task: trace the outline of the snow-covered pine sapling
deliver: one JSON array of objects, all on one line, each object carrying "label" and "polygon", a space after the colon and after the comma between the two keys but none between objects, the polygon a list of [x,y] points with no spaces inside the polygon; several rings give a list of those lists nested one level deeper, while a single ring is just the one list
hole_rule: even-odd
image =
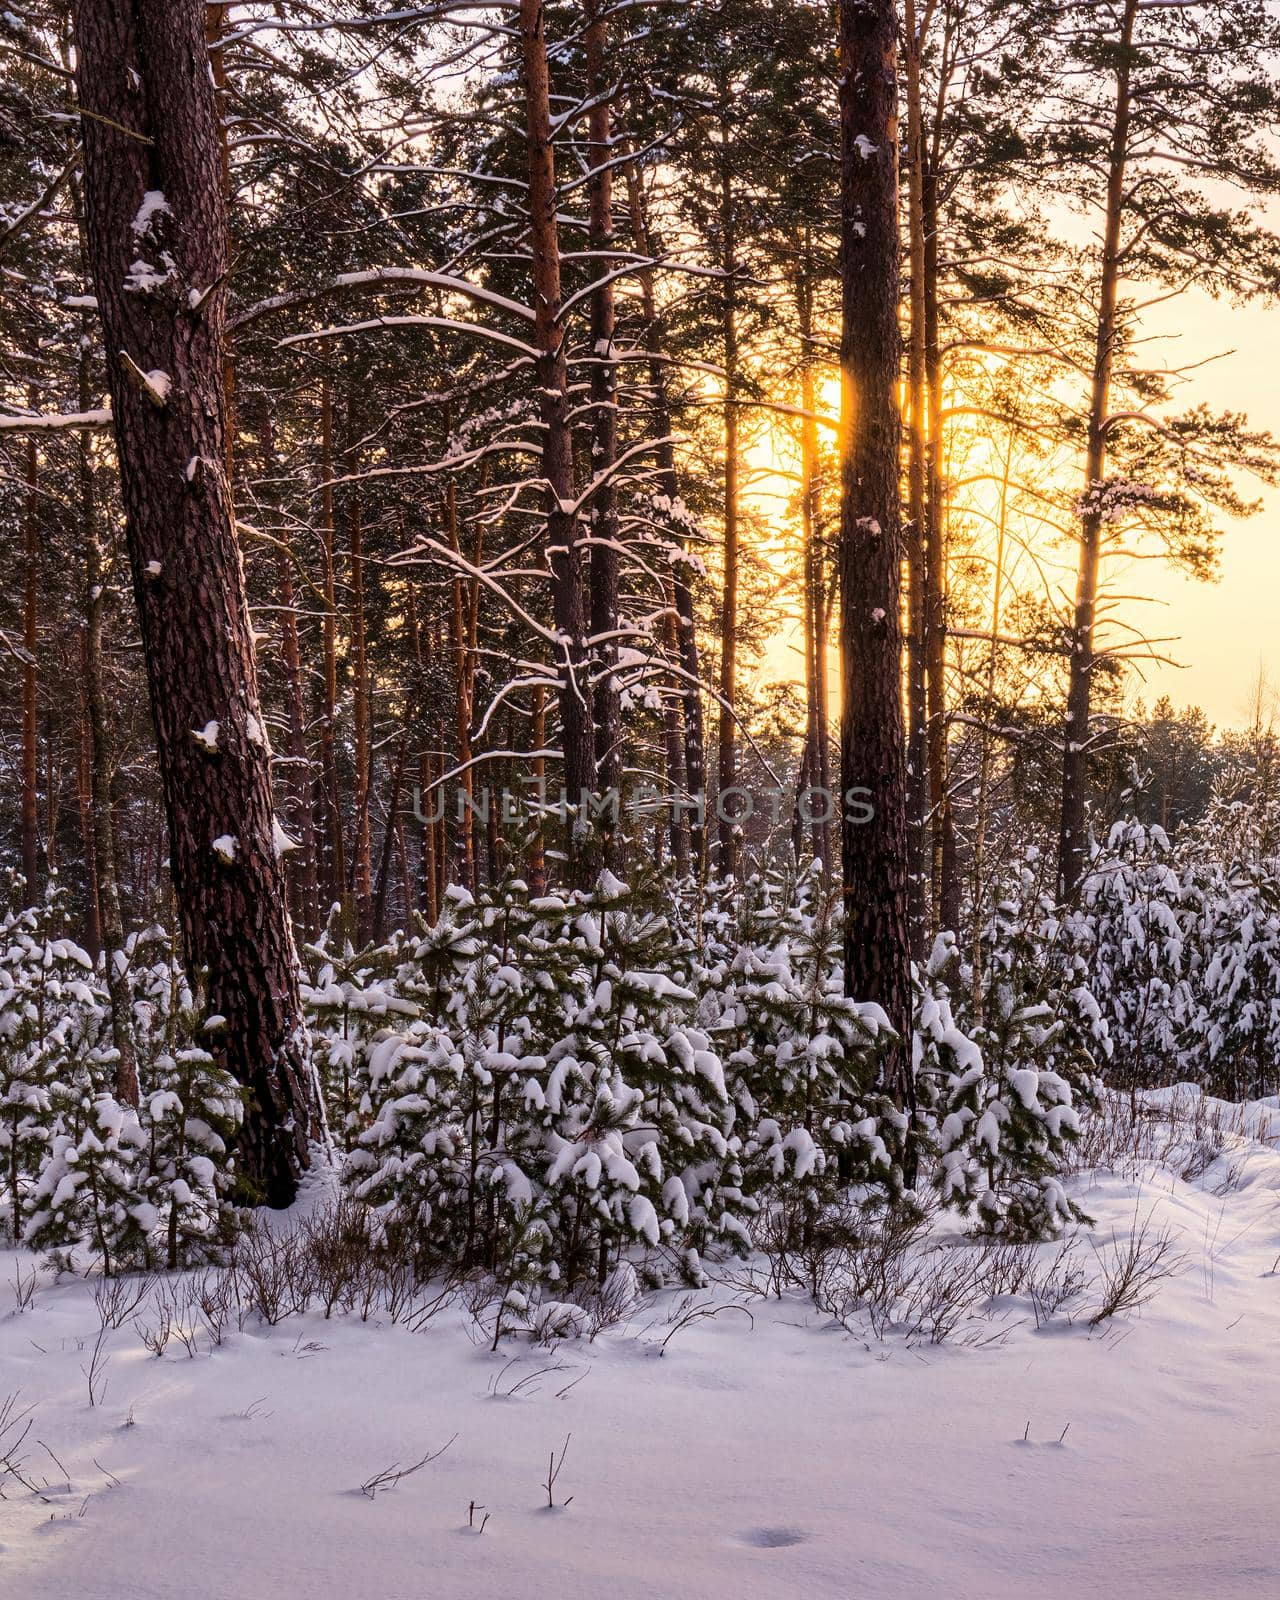
[{"label": "snow-covered pine sapling", "polygon": [[418,1015],[418,1005],[399,991],[394,975],[405,957],[400,936],[381,946],[369,946],[357,951],[339,935],[337,908],[321,938],[304,950],[315,977],[300,988],[312,1041],[312,1057],[329,1110],[329,1120],[345,1150],[352,1150],[361,1129],[367,1126],[374,1110],[369,1091],[369,1062],[374,1043],[389,1027],[403,1028]]},{"label": "snow-covered pine sapling", "polygon": [[374,1042],[369,1053],[369,1097],[374,1112],[343,1166],[343,1181],[356,1199],[375,1208],[383,1234],[398,1241],[421,1277],[459,1261],[465,1236],[467,1179],[466,1138],[459,1102],[463,1066],[461,1053],[445,1029],[422,1027],[411,1036],[389,1033]]},{"label": "snow-covered pine sapling", "polygon": [[53,1137],[49,1158],[27,1199],[23,1242],[34,1250],[47,1252],[60,1266],[71,1267],[74,1250],[82,1245],[99,1260],[105,1277],[145,1262],[148,1238],[159,1217],[142,1190],[146,1137],[134,1108],[121,1105],[109,1091],[83,1095],[66,1109],[61,1128]]},{"label": "snow-covered pine sapling", "polygon": [[844,993],[838,900],[812,868],[794,886],[775,889],[758,879],[746,886],[738,948],[724,978],[722,1031],[748,1189],[774,1206],[786,1194],[802,1194],[809,1213],[852,1184],[867,1195],[894,1196],[901,1191],[901,1155],[905,1122],[875,1085],[877,1041],[888,1026],[882,1012]]},{"label": "snow-covered pine sapling", "polygon": [[590,1272],[599,1284],[606,1279],[612,1254],[637,1246],[674,1251],[682,1274],[697,1283],[703,1277],[698,1253],[714,1238],[740,1250],[747,1244],[740,1176],[730,1138],[733,1121],[720,1061],[696,1021],[697,993],[692,984],[691,949],[676,935],[653,885],[630,889],[606,872],[591,895],[581,897],[573,926],[584,966],[585,990],[562,1037],[551,1046],[543,1115],[548,1163],[546,1181],[556,1196],[557,1249],[568,1285]]},{"label": "snow-covered pine sapling", "polygon": [[1082,885],[1080,911],[1075,920],[1081,940],[1089,947],[1089,984],[1107,1018],[1112,1044],[1110,1084],[1130,1090],[1181,1081],[1198,1074],[1202,1045],[1195,1032],[1197,1011],[1190,973],[1196,952],[1192,932],[1204,915],[1203,899],[1191,874],[1181,871],[1164,830],[1127,818],[1113,825],[1105,847],[1095,852]]},{"label": "snow-covered pine sapling", "polygon": [[936,1119],[940,1161],[935,1181],[944,1203],[972,1210],[983,1230],[1028,1238],[1052,1234],[1083,1213],[1067,1195],[1060,1174],[1063,1152],[1079,1133],[1079,1109],[1095,1101],[1099,1063],[1110,1045],[1104,1019],[1084,980],[1084,958],[1037,882],[1037,863],[1027,862],[984,928],[981,977],[976,986],[962,972],[947,994],[946,974],[956,963],[953,947],[944,940],[930,962],[917,1015],[917,1053]]},{"label": "snow-covered pine sapling", "polygon": [[195,1265],[220,1255],[235,1230],[229,1196],[233,1181],[231,1146],[242,1115],[242,1090],[218,1064],[202,1040],[214,1038],[225,1025],[223,1018],[204,1015],[199,1005],[192,1005],[178,1017],[178,1042],[173,1052],[157,1055],[142,1091],[148,1154],[144,1191],[156,1211],[163,1234],[164,1256],[168,1269]]},{"label": "snow-covered pine sapling", "polygon": [[21,1213],[31,1186],[47,1161],[64,1109],[98,1084],[110,1083],[114,1075],[114,1053],[107,1044],[107,1002],[89,956],[66,936],[66,897],[53,874],[41,905],[8,914],[0,925],[0,1152],[4,1157],[6,1214],[14,1238],[22,1231]]}]

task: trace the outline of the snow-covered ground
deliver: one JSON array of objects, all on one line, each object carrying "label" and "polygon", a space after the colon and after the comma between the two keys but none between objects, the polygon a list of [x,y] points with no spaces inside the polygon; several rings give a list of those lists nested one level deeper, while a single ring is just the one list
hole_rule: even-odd
[{"label": "snow-covered ground", "polygon": [[[1280,1594],[1280,1556],[1273,1530],[1280,1435],[1280,1141],[1239,1137],[1197,1177],[1185,1152],[1075,1181],[1104,1253],[1138,1223],[1174,1233],[1182,1264],[1141,1312],[1089,1327],[1097,1283],[1040,1331],[1028,1300],[1010,1296],[943,1346],[848,1331],[798,1295],[778,1300],[669,1292],[645,1300],[625,1325],[547,1348],[512,1339],[495,1355],[469,1337],[466,1313],[448,1309],[419,1332],[311,1313],[270,1328],[250,1322],[216,1349],[202,1336],[194,1358],[176,1340],[156,1359],[131,1323],[109,1333],[94,1406],[87,1379],[101,1320],[88,1282],[46,1283],[22,1312],[0,1282],[0,1398],[18,1391],[32,1423],[20,1452],[41,1499],[8,1478],[0,1506],[0,1591],[8,1600],[75,1595],[91,1600],[240,1600],[522,1595],[549,1600],[712,1600],[794,1596],[1002,1600],[1006,1597],[1242,1597]],[[378,1471],[447,1447],[438,1457],[382,1493],[361,1490]],[[0,1280],[28,1275],[34,1259],[9,1252],[0,1261]],[[549,1510],[544,1480],[569,1439]],[[1269,1107],[1254,1107],[1246,1125],[1265,1135]],[[1089,1244],[1081,1244],[1081,1263],[1102,1270]],[[711,1317],[687,1312],[746,1303]]]}]

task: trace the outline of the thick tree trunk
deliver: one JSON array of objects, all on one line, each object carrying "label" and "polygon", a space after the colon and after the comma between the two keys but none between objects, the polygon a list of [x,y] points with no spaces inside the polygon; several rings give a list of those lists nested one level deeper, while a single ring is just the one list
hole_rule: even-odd
[{"label": "thick tree trunk", "polygon": [[[585,43],[588,97],[589,241],[596,284],[591,297],[591,332],[592,472],[596,479],[612,472],[618,451],[617,367],[614,349],[615,301],[612,277],[614,246],[611,119],[608,97],[606,0],[585,0]],[[621,812],[623,726],[619,687],[617,682],[620,562],[616,482],[611,477],[594,492],[591,502],[590,583],[594,670],[593,695],[596,785],[604,797],[602,847],[604,864],[616,872],[623,869],[625,843]]]},{"label": "thick tree trunk", "polygon": [[[841,764],[846,803],[842,824],[846,982],[851,996],[880,1004],[900,1038],[884,1057],[883,1079],[900,1104],[912,1107],[914,1096],[910,1067],[911,969],[901,675],[901,535],[899,489],[898,169],[896,8],[892,0],[839,0],[842,239],[842,393],[844,412],[840,545],[842,717]],[[859,799],[873,810],[866,821]]]},{"label": "thick tree trunk", "polygon": [[582,544],[577,510],[564,327],[560,317],[561,279],[544,0],[520,0],[519,16],[527,121],[528,193],[537,369],[542,429],[542,461],[546,514],[546,551],[551,571],[553,613],[559,652],[561,744],[570,818],[567,841],[569,883],[583,887],[594,878],[597,854],[592,841],[587,803],[594,787],[594,749],[592,703],[585,634]]},{"label": "thick tree trunk", "polygon": [[1132,105],[1130,80],[1132,40],[1139,0],[1125,0],[1118,43],[1115,104],[1105,209],[1094,368],[1090,396],[1084,493],[1082,503],[1077,594],[1069,643],[1069,679],[1063,755],[1058,889],[1064,902],[1074,899],[1086,866],[1091,684],[1095,656],[1094,629],[1102,531],[1108,409],[1114,354],[1118,331],[1117,305],[1126,173]]},{"label": "thick tree trunk", "polygon": [[220,1058],[249,1093],[239,1145],[241,1172],[269,1204],[284,1205],[293,1199],[317,1115],[282,869],[274,845],[269,763],[255,673],[252,635],[226,470],[225,404],[222,369],[227,242],[213,92],[204,38],[205,6],[198,0],[86,0],[75,7],[76,83],[83,119],[87,241],[105,342],[126,524],[169,827],[170,863],[188,966],[206,974],[209,1006],[227,1022],[215,1042]]}]

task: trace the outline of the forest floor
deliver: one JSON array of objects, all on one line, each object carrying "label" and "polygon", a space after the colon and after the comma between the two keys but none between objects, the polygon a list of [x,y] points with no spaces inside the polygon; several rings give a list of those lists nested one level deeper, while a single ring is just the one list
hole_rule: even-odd
[{"label": "forest floor", "polygon": [[[203,1337],[190,1357],[178,1338],[156,1359],[131,1324],[107,1331],[93,1371],[101,1319],[90,1282],[45,1279],[26,1308],[2,1286],[28,1278],[35,1259],[12,1251],[0,1256],[0,1392],[31,1408],[21,1471],[41,1492],[0,1480],[0,1591],[9,1600],[79,1595],[88,1600],[214,1600],[529,1596],[541,1600],[720,1600],[799,1596],[915,1600],[940,1591],[951,1600],[1262,1596],[1280,1594],[1280,1552],[1271,1529],[1280,1461],[1280,1143],[1269,1134],[1272,1102],[1217,1116],[1215,1134],[1148,1140],[1140,1152],[1074,1179],[1074,1192],[1097,1226],[1078,1246],[1087,1286],[1050,1318],[1023,1295],[1004,1295],[940,1344],[838,1323],[802,1295],[744,1298],[739,1288],[653,1295],[597,1337],[537,1345],[511,1338],[493,1355],[460,1309],[445,1310],[421,1331],[311,1313],[271,1327],[251,1321],[215,1348]],[[1089,1325],[1136,1227],[1145,1240],[1172,1239],[1177,1267],[1143,1308]],[[435,1459],[381,1491],[371,1478],[440,1450]],[[547,1507],[548,1462],[569,1443]]]}]

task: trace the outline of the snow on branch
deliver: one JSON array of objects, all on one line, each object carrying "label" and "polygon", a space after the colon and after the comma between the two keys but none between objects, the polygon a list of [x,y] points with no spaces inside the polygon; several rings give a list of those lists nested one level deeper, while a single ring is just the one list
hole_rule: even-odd
[{"label": "snow on branch", "polygon": [[0,414],[0,432],[23,433],[59,431],[69,429],[93,430],[110,427],[113,415],[108,407],[75,413],[33,414]]},{"label": "snow on branch", "polygon": [[487,339],[518,351],[532,360],[539,358],[539,351],[530,345],[478,323],[421,315],[379,317],[348,325],[335,325],[325,328],[288,335],[279,341],[279,347],[283,348],[310,342],[344,337],[364,332],[412,327],[428,327],[444,329]]},{"label": "snow on branch", "polygon": [[313,289],[301,290],[269,297],[245,309],[229,321],[234,330],[278,310],[312,301],[327,293],[356,288],[418,287],[455,293],[531,322],[535,320],[535,313],[524,304],[455,275],[411,268],[385,267],[342,274]]}]

